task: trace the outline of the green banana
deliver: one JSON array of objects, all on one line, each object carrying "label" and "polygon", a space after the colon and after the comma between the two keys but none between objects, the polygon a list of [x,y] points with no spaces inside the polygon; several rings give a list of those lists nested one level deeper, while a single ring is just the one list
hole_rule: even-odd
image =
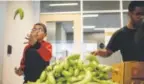
[{"label": "green banana", "polygon": [[87,70],[85,70],[86,73],[84,79],[78,82],[72,84],[84,84],[89,82],[90,81],[91,81],[92,76],[91,71]]},{"label": "green banana", "polygon": [[47,74],[46,76],[46,71],[43,71],[40,76],[40,82],[44,82],[46,80]]},{"label": "green banana", "polygon": [[18,8],[15,12],[14,16],[14,20],[19,13],[20,17],[21,21],[24,17],[24,12],[22,8]]},{"label": "green banana", "polygon": [[78,70],[80,69],[75,69],[74,74],[76,76],[78,76],[80,71]]},{"label": "green banana", "polygon": [[57,81],[58,82],[64,82],[66,79],[64,77],[60,77]]},{"label": "green banana", "polygon": [[46,69],[48,71],[52,71],[53,69],[53,67],[51,66],[47,66]]},{"label": "green banana", "polygon": [[55,78],[53,74],[53,72],[49,72],[47,76],[48,76],[49,84],[56,84],[56,82]]},{"label": "green banana", "polygon": [[68,77],[72,76],[72,73],[65,70],[63,70],[62,73],[63,76]]}]

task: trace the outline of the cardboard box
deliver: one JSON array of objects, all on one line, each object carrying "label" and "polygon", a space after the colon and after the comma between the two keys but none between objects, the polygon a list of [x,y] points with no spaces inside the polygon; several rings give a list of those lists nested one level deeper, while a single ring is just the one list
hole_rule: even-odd
[{"label": "cardboard box", "polygon": [[144,82],[144,62],[138,62],[130,61],[132,62],[127,62],[116,64],[113,65],[112,80],[119,83],[120,84],[144,84],[143,80]]}]

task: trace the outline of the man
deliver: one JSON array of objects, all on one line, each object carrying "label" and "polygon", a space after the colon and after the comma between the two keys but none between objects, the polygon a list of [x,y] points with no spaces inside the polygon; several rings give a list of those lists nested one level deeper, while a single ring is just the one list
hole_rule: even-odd
[{"label": "man", "polygon": [[144,1],[131,1],[128,7],[128,14],[130,19],[129,20],[128,24],[114,33],[111,38],[106,48],[107,49],[101,50],[100,50],[92,52],[92,54],[93,54],[104,57],[110,56],[111,54],[119,50],[120,50],[120,51],[122,55],[123,61],[144,61],[144,56],[142,56],[142,53],[144,53],[140,51],[143,51],[139,49],[142,49],[139,44],[135,41],[135,33],[137,32],[138,28],[140,28],[141,27],[144,14]]},{"label": "man", "polygon": [[24,50],[23,57],[21,61],[20,66],[17,70],[17,68],[15,68],[15,73],[20,76],[24,74],[24,83],[27,83],[25,82],[30,81],[35,82],[40,76],[41,72],[45,69],[47,65],[49,65],[50,60],[52,56],[52,48],[51,44],[43,40],[44,38],[47,34],[46,34],[47,32],[46,27],[45,25],[41,23],[36,23],[38,24],[35,24],[32,30],[30,35],[27,37],[26,38],[28,41],[28,46],[27,44]]}]

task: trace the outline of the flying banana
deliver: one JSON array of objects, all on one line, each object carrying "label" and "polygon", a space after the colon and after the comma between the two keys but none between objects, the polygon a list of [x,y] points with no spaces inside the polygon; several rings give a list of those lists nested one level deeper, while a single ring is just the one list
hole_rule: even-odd
[{"label": "flying banana", "polygon": [[18,8],[15,12],[14,16],[14,20],[18,14],[19,14],[21,21],[24,17],[24,12],[22,8]]}]

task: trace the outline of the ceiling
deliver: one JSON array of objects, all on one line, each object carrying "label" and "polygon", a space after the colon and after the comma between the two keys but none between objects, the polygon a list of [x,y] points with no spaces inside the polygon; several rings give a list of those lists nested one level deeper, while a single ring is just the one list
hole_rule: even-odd
[{"label": "ceiling", "polygon": [[[84,17],[83,20],[83,25],[86,26],[96,26],[94,27],[98,29],[103,28],[119,28],[120,26],[120,13],[97,13],[98,15],[98,17]],[[41,13],[46,13],[63,12],[68,12],[75,11],[80,12],[80,1],[76,0],[77,1],[41,1],[40,8],[41,6]],[[107,10],[119,10],[119,1],[115,1],[117,0],[113,1],[84,1],[83,4],[83,10],[86,11],[90,11]],[[66,32],[73,32],[72,25],[73,27],[73,23],[71,22],[62,22],[64,28]],[[59,6],[53,7],[55,6],[48,6],[51,4],[56,4],[58,3],[78,3],[78,5],[74,6]],[[84,29],[84,32],[91,32],[102,31],[100,30],[95,30],[90,28],[88,29]],[[129,3],[129,1],[124,1],[123,4],[123,8],[126,9]],[[95,13],[90,13],[93,14]]]},{"label": "ceiling", "polygon": [[[76,11],[80,11],[80,1],[41,1],[41,5],[40,3],[41,8],[41,12],[65,12]],[[83,9],[84,11],[97,10],[119,10],[119,1],[84,1],[83,4]],[[58,6],[56,7],[52,6],[52,7],[48,5],[53,4],[57,4],[58,3],[78,3],[78,5],[74,6]]]}]

